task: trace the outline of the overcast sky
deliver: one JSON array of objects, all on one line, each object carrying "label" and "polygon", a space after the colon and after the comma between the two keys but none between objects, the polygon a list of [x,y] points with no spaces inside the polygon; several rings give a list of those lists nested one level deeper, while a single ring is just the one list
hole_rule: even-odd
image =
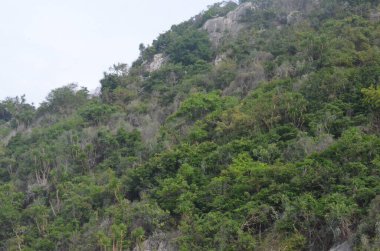
[{"label": "overcast sky", "polygon": [[0,98],[19,96],[25,94],[28,102],[40,103],[52,89],[75,82],[92,90],[99,86],[99,81],[104,73],[112,64],[120,62],[129,64],[137,58],[139,43],[149,44],[161,33],[170,29],[171,25],[184,21],[204,10],[209,5],[220,1],[208,0],[97,0],[0,0]]}]

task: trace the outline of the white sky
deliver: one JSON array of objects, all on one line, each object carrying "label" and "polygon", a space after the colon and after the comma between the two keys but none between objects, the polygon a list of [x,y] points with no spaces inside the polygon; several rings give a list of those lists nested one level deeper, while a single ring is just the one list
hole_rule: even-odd
[{"label": "white sky", "polygon": [[131,64],[138,56],[138,47],[140,43],[149,44],[161,33],[170,29],[171,25],[184,21],[204,10],[209,5],[220,1],[209,0],[75,0],[0,0],[0,98],[19,96],[25,94],[28,102],[40,103],[52,89],[74,82],[93,90],[100,85],[99,80],[112,64],[120,62]]}]

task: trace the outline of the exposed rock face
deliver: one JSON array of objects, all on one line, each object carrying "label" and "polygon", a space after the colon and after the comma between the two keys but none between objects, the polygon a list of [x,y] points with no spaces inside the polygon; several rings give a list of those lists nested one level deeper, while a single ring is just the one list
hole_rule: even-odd
[{"label": "exposed rock face", "polygon": [[302,18],[302,13],[299,11],[292,11],[292,12],[288,14],[287,19],[287,23],[288,25],[292,25],[298,23]]},{"label": "exposed rock face", "polygon": [[247,2],[240,5],[234,10],[230,12],[224,17],[219,17],[208,20],[203,26],[202,29],[208,32],[211,41],[214,47],[216,47],[220,44],[221,40],[226,34],[232,37],[236,37],[240,31],[247,27],[249,24],[244,21],[249,14],[256,10],[273,10],[282,17],[286,18],[287,24],[292,25],[300,21],[304,15],[308,14],[319,7],[320,3],[320,0],[274,0],[270,2],[263,1],[255,2]]},{"label": "exposed rock face", "polygon": [[214,65],[216,66],[220,64],[222,62],[227,58],[227,55],[225,54],[219,54],[221,55],[217,55],[214,61]]},{"label": "exposed rock face", "polygon": [[262,2],[256,6],[257,8],[262,9],[267,8],[271,8],[279,12],[282,12],[288,14],[295,11],[299,11],[305,14],[307,14],[319,7],[320,3],[320,0],[277,0],[273,1],[272,6],[268,6],[268,4],[264,2]]},{"label": "exposed rock face", "polygon": [[178,251],[179,249],[177,245],[172,242],[173,239],[178,236],[178,233],[157,233],[150,237],[140,245],[135,247],[132,251]]},{"label": "exposed rock face", "polygon": [[240,21],[246,16],[248,12],[255,9],[254,5],[250,2],[247,2],[240,5],[234,10],[230,12],[224,17],[219,17],[209,20],[203,25],[202,29],[207,31],[209,35],[211,41],[214,46],[218,46],[223,36],[227,33],[233,37],[237,35],[239,31],[246,27],[246,25]]},{"label": "exposed rock face", "polygon": [[351,251],[353,250],[351,244],[350,246],[349,241],[348,243],[347,241],[343,243],[330,249],[330,251]]},{"label": "exposed rock face", "polygon": [[145,64],[145,70],[149,72],[153,72],[159,70],[162,66],[163,65],[167,62],[167,58],[161,53],[154,55],[153,59],[149,64],[149,62]]},{"label": "exposed rock face", "polygon": [[370,16],[369,14],[370,20],[372,22],[379,22],[380,20],[380,12],[378,11],[374,11],[370,12]]}]

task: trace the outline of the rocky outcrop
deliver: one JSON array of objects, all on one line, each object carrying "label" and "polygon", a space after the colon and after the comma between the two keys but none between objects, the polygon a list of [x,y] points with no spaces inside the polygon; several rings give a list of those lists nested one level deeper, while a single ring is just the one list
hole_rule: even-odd
[{"label": "rocky outcrop", "polygon": [[270,1],[254,1],[255,3],[255,8],[259,10],[273,10],[278,13],[283,13],[288,14],[295,11],[298,11],[304,14],[309,14],[313,11],[320,7],[321,0],[274,0]]},{"label": "rocky outcrop", "polygon": [[351,245],[350,245],[348,241],[345,242],[330,249],[330,251],[351,251],[353,250]]},{"label": "rocky outcrop", "polygon": [[248,25],[240,21],[246,16],[248,12],[255,9],[254,3],[248,2],[240,5],[234,10],[230,12],[224,17],[219,17],[208,20],[203,26],[202,29],[206,31],[209,35],[211,41],[214,46],[218,46],[220,44],[221,40],[227,32],[230,36],[234,37],[243,29]]},{"label": "rocky outcrop", "polygon": [[178,233],[174,232],[172,233],[156,233],[152,236],[150,237],[142,243],[134,248],[133,251],[178,251],[179,249],[178,245],[175,244],[174,241],[175,238],[178,237]]},{"label": "rocky outcrop", "polygon": [[217,47],[220,43],[223,37],[227,35],[233,38],[237,36],[241,30],[242,30],[251,24],[245,20],[249,20],[249,16],[256,10],[272,10],[279,16],[277,21],[284,20],[289,25],[295,24],[302,20],[303,16],[308,14],[314,10],[319,8],[320,0],[275,0],[271,1],[261,1],[247,2],[239,5],[235,10],[231,11],[224,17],[218,17],[208,20],[201,28],[207,32],[214,47]]},{"label": "rocky outcrop", "polygon": [[158,70],[168,61],[164,54],[160,53],[159,54],[155,54],[152,61],[150,62],[145,62],[144,65],[145,70],[149,72],[153,72]]},{"label": "rocky outcrop", "polygon": [[220,54],[216,56],[214,61],[214,65],[217,66],[227,58],[227,54],[225,53],[221,54]]},{"label": "rocky outcrop", "polygon": [[369,15],[369,18],[371,22],[379,22],[380,20],[380,12],[378,11],[371,11]]},{"label": "rocky outcrop", "polygon": [[290,12],[287,16],[287,24],[289,25],[293,25],[297,23],[301,20],[302,20],[302,16],[303,17],[301,12],[299,11],[294,11]]}]

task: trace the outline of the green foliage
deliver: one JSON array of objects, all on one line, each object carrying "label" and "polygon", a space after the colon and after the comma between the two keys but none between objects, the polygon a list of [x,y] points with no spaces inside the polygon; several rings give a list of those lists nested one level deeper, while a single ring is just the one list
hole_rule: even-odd
[{"label": "green foliage", "polygon": [[111,101],[112,99],[112,91],[114,91],[119,86],[123,86],[125,83],[125,77],[128,71],[127,66],[126,64],[117,64],[119,65],[114,65],[110,68],[110,72],[109,73],[105,72],[104,77],[101,81],[100,79],[102,96],[101,96],[104,101]]},{"label": "green foliage", "polygon": [[226,88],[235,78],[236,76],[236,72],[237,68],[236,63],[230,60],[226,60],[218,64],[213,75],[214,80],[217,88],[222,89]]},{"label": "green foliage", "polygon": [[372,86],[370,88],[366,89],[367,88],[362,89],[362,93],[364,94],[365,98],[365,102],[369,105],[375,109],[380,109],[380,89]]},{"label": "green foliage", "polygon": [[51,113],[68,114],[72,113],[76,109],[77,109],[87,102],[88,96],[88,90],[83,87],[77,91],[78,86],[75,84],[69,84],[69,85],[56,89],[50,92],[47,97],[45,102],[42,103],[38,110],[39,113],[41,114],[49,112]]},{"label": "green foliage", "polygon": [[200,93],[193,94],[181,104],[181,106],[177,112],[176,116],[180,117],[185,115],[188,120],[194,121],[195,119],[204,117],[208,113],[216,110],[222,108],[223,101],[219,94],[214,92],[215,93],[210,93],[206,94]]},{"label": "green foliage", "polygon": [[86,121],[92,124],[98,125],[102,122],[106,122],[110,117],[112,113],[116,111],[115,107],[105,104],[98,103],[96,102],[92,102],[94,103],[90,103],[81,109],[79,115]]},{"label": "green foliage", "polygon": [[8,98],[4,101],[1,102],[0,109],[0,125],[4,123],[4,122],[8,122],[8,127],[15,128],[22,126],[28,127],[32,122],[35,116],[36,110],[34,106],[26,103],[25,96],[13,98]]},{"label": "green foliage", "polygon": [[211,45],[209,40],[207,34],[198,30],[193,28],[189,28],[185,30],[177,29],[177,27],[173,27],[174,32],[169,34],[172,41],[168,44],[168,46],[164,51],[169,55],[171,60],[175,63],[179,63],[185,65],[190,65],[195,63],[199,60],[207,61],[211,60],[212,54]]},{"label": "green foliage", "polygon": [[380,89],[372,86],[371,87],[362,89],[362,92],[364,96],[364,102],[370,107],[373,112],[372,123],[373,123],[373,127],[378,130],[380,129],[379,125],[380,119]]},{"label": "green foliage", "polygon": [[16,190],[16,188],[10,184],[6,184],[4,185],[0,185],[0,230],[0,245],[4,246],[6,240],[14,234],[15,231],[16,233],[19,226],[19,223],[21,216],[22,203],[24,198],[24,195]]},{"label": "green foliage", "polygon": [[[89,95],[87,90],[72,84],[53,90],[39,109],[26,103],[25,97],[9,98],[0,103],[0,250],[130,250],[146,248],[145,244],[169,246],[182,250],[328,250],[334,245],[350,240],[356,250],[375,250],[379,246],[380,140],[379,136],[380,106],[379,82],[380,76],[380,34],[376,8],[378,1],[350,1],[332,0],[312,1],[319,6],[315,8],[307,1],[254,0],[256,8],[243,13],[240,22],[243,31],[233,34],[222,34],[221,45],[212,47],[208,35],[199,29],[209,18],[222,17],[238,5],[232,2],[215,4],[206,11],[160,35],[151,46],[140,46],[141,57],[129,68],[124,64],[116,64],[102,77],[100,97]],[[157,70],[150,72],[146,68],[158,52],[168,60]],[[289,8],[300,10],[299,20],[288,23]]]}]

